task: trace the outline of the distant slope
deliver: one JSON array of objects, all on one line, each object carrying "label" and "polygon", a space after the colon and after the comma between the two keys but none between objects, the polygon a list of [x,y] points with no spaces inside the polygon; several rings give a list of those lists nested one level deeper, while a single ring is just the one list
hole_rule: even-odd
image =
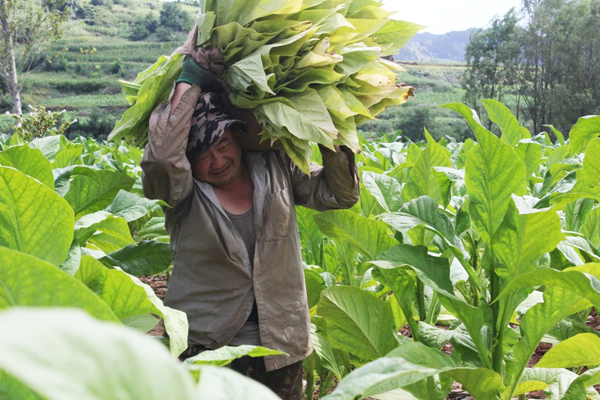
[{"label": "distant slope", "polygon": [[471,33],[476,29],[474,27],[464,31],[454,31],[444,34],[438,35],[426,32],[417,34],[407,45],[403,47],[395,57],[395,59],[403,61],[434,61],[438,62],[442,61],[464,62],[465,47],[469,41]]}]

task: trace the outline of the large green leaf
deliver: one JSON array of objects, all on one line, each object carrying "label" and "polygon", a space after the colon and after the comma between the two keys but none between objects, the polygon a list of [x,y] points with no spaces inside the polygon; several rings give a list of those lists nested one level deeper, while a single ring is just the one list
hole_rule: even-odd
[{"label": "large green leaf", "polygon": [[301,207],[296,207],[296,211],[298,224],[298,229],[302,242],[304,252],[304,259],[307,264],[315,264],[320,265],[322,262],[320,252],[320,246],[323,239],[323,235],[317,226],[313,218],[318,212],[309,208]]},{"label": "large green leaf", "polygon": [[450,246],[456,247],[462,251],[465,251],[462,242],[456,235],[453,224],[449,217],[439,210],[438,204],[431,198],[427,196],[422,196],[403,205],[399,213],[384,214],[381,219],[395,229],[405,234],[410,230],[419,226],[423,226],[435,233]]},{"label": "large green leaf", "polygon": [[553,125],[547,124],[549,125],[544,125],[544,127],[548,127],[555,135],[557,140],[555,143],[556,144],[557,142],[560,143],[561,147],[565,145],[565,141],[563,133],[555,128]]},{"label": "large green leaf", "polygon": [[375,40],[376,43],[383,47],[383,51],[382,56],[391,55],[397,53],[399,49],[407,43],[416,33],[425,28],[426,27],[410,22],[402,21],[391,19],[385,25],[374,34]]},{"label": "large green leaf", "polygon": [[415,279],[407,271],[400,267],[392,268],[381,268],[377,265],[372,273],[373,278],[383,284],[387,285],[394,293],[394,301],[396,301],[408,323],[410,328],[413,333],[413,336],[418,337],[417,326],[412,312],[415,301],[415,294],[414,289],[416,285]]},{"label": "large green leaf", "polygon": [[596,139],[590,143],[586,149],[585,156],[583,162],[583,166],[582,170],[585,175],[585,180],[588,185],[592,186],[596,186],[600,185],[600,139]]},{"label": "large green leaf", "polygon": [[566,230],[571,231],[579,232],[586,219],[587,216],[592,209],[595,203],[594,200],[584,198],[568,204],[567,205],[564,211],[565,215]]},{"label": "large green leaf", "polygon": [[495,272],[505,279],[514,279],[524,273],[536,268],[534,262],[543,255],[553,250],[563,238],[559,216],[553,209],[537,209],[529,207],[523,199],[514,195],[502,224],[496,232],[491,246],[496,263]]},{"label": "large green leaf", "polygon": [[501,375],[489,369],[483,368],[457,368],[443,373],[461,383],[464,389],[475,398],[479,400],[496,400],[498,396],[504,389]]},{"label": "large green leaf", "polygon": [[[528,368],[527,368],[524,373],[522,378],[523,382],[533,381],[534,382],[543,382],[547,387],[543,391],[549,400],[567,400],[567,393],[571,386],[578,376],[574,372],[563,369]],[[585,390],[581,387],[575,397],[570,397],[569,400],[581,399],[585,398]],[[571,391],[571,395],[576,394]]]},{"label": "large green leaf", "polygon": [[576,400],[582,397],[582,393],[586,387],[587,391],[588,398],[595,399],[599,397],[598,393],[592,385],[597,385],[600,381],[600,367],[596,367],[588,370],[582,374],[572,382],[567,391],[566,391],[562,400]]},{"label": "large green leaf", "polygon": [[481,101],[485,107],[489,117],[502,131],[501,140],[506,143],[514,147],[521,139],[531,138],[531,134],[523,127],[521,127],[517,119],[507,107],[498,101],[493,99],[482,99]]},{"label": "large green leaf", "polygon": [[429,255],[426,246],[413,246],[405,244],[400,244],[379,255],[378,260],[369,262],[378,267],[389,269],[404,265],[410,267],[421,281],[441,295],[440,301],[445,308],[464,323],[476,346],[483,365],[487,368],[491,367],[487,353],[487,347],[484,341],[482,330],[484,323],[484,314],[482,309],[474,307],[455,295],[450,276],[450,267],[448,259]]},{"label": "large green leaf", "polygon": [[317,272],[308,268],[304,268],[305,281],[308,300],[309,309],[317,305],[320,299],[321,292],[325,289],[324,280],[322,276]]},{"label": "large green leaf", "polygon": [[[358,368],[343,379],[336,388],[333,393],[322,398],[329,400],[351,400],[361,395],[370,397],[399,388],[415,389],[414,384],[436,374],[442,374],[461,381],[465,387],[469,387],[470,391],[477,399],[494,400],[503,387],[500,375],[491,370],[480,368],[456,368],[453,361],[447,356],[439,351],[427,347],[419,343],[409,343],[399,347],[386,356]],[[427,398],[432,399],[439,398],[440,392],[429,394]]]},{"label": "large green leaf", "polygon": [[42,153],[44,157],[50,161],[54,161],[56,154],[62,149],[67,148],[67,139],[62,135],[57,135],[55,136],[48,136],[41,138],[35,139],[28,144],[29,147],[33,149],[39,149]]},{"label": "large green leaf", "polygon": [[510,145],[504,143],[481,125],[475,112],[463,104],[454,103],[443,106],[458,112],[465,118],[477,137],[478,145],[469,153],[465,169],[467,191],[469,195],[469,213],[474,226],[485,242],[489,243],[496,230],[500,225],[509,206],[511,194],[522,195],[526,193],[526,167]]},{"label": "large green leaf", "polygon": [[75,145],[71,143],[67,143],[67,147],[61,149],[56,153],[54,161],[52,163],[52,169],[60,168],[64,168],[70,166],[83,164],[81,158],[83,150],[83,145]]},{"label": "large green leaf", "polygon": [[577,123],[572,128],[569,134],[571,153],[573,155],[577,154],[586,150],[586,148],[591,141],[597,138],[600,134],[600,116],[586,116],[578,119]]},{"label": "large green leaf", "polygon": [[95,181],[87,175],[78,175],[71,181],[69,190],[64,197],[74,210],[77,219],[85,215],[104,209],[110,205],[120,190],[124,190],[129,191],[133,186],[135,180],[124,173],[114,172],[106,170],[97,170],[96,172],[100,181]]},{"label": "large green leaf", "polygon": [[29,309],[23,308],[0,313],[1,325],[12,328],[0,330],[0,369],[4,370],[49,400],[101,399],[110,400],[126,398],[144,400],[174,398],[184,400],[202,397],[195,396],[193,380],[181,365],[171,357],[164,347],[157,341],[119,325],[98,321],[79,311],[70,309]]},{"label": "large green leaf", "polygon": [[75,278],[61,271],[55,266],[43,260],[12,250],[0,247],[0,309],[18,306],[57,307],[75,307],[83,309],[96,318],[111,321],[119,321],[106,303],[105,303],[89,289]]},{"label": "large green leaf", "polygon": [[582,227],[581,226],[581,231],[594,246],[600,247],[600,207],[596,207],[589,212],[586,217]]},{"label": "large green leaf", "polygon": [[39,149],[33,149],[26,145],[20,145],[11,147],[5,150],[0,153],[0,165],[11,167],[15,168],[27,175],[36,179],[50,188],[54,188],[54,178],[52,172],[52,168],[49,161],[45,158]]},{"label": "large green leaf", "polygon": [[542,147],[540,144],[533,142],[535,143],[519,143],[515,148],[517,154],[524,163],[526,167],[526,176],[529,177],[533,174],[537,173],[541,163],[542,155]]},{"label": "large green leaf", "polygon": [[434,199],[437,203],[447,204],[447,194],[450,188],[446,175],[433,169],[433,167],[452,167],[448,151],[435,141],[427,131],[425,131],[427,142],[425,149],[420,153],[413,167],[409,173],[409,179],[404,188],[403,195],[405,199],[413,199],[422,196],[428,196]]},{"label": "large green leaf", "polygon": [[349,210],[331,210],[314,216],[314,220],[321,231],[330,238],[349,242],[364,255],[369,259],[373,259],[383,252],[398,242],[388,234],[388,226],[383,222],[367,218],[360,215]]},{"label": "large green leaf", "polygon": [[[536,304],[522,317],[520,325],[520,330],[522,337],[514,347],[513,358],[507,362],[507,374],[508,380],[507,384],[508,388],[504,395],[503,399],[507,400],[511,399],[513,394],[516,390],[517,386],[531,356],[546,333],[553,326],[567,316],[580,311],[592,305],[588,300],[569,290],[548,285],[544,293],[544,302]],[[550,384],[546,380],[540,379],[541,381]]]},{"label": "large green leaf", "polygon": [[220,2],[215,1],[206,3],[211,4],[203,11],[215,11],[217,15],[217,24],[222,25],[232,21],[236,21],[243,25],[270,14],[283,13],[291,13],[299,11],[303,2],[296,0],[289,2],[282,0],[253,0],[249,1],[241,0],[228,0]]},{"label": "large green leaf", "polygon": [[44,398],[36,393],[30,388],[26,385],[5,372],[4,373],[0,367],[0,398],[8,400],[45,400]]},{"label": "large green leaf", "polygon": [[162,241],[169,241],[169,235],[165,227],[165,217],[152,217],[137,233],[136,237],[136,241],[154,239]]},{"label": "large green leaf", "polygon": [[17,170],[10,167],[0,167],[0,245],[32,255],[58,266],[66,259],[73,237],[73,229],[74,225],[73,212],[66,201],[55,193],[52,189]]},{"label": "large green leaf", "polygon": [[372,360],[383,356],[396,347],[394,319],[390,306],[371,294],[355,287],[345,286],[335,286],[322,291],[317,313],[324,318],[327,324],[327,336],[332,347],[349,352],[365,360]]},{"label": "large green leaf", "polygon": [[193,366],[193,369],[200,372],[200,376],[199,385],[193,398],[196,400],[203,400],[207,399],[216,400],[252,400],[256,399],[267,400],[279,400],[280,398],[265,386],[250,378],[248,378],[228,368],[221,368],[208,365]]},{"label": "large green leaf", "polygon": [[90,214],[88,214],[76,221],[75,226],[75,236],[79,244],[83,246],[87,243],[92,244],[93,246],[106,253],[117,251],[126,246],[135,244],[130,232],[129,226],[124,218],[120,217],[116,217],[106,211],[100,211]]},{"label": "large green leaf", "polygon": [[75,276],[80,280],[102,299],[113,311],[117,317],[123,321],[126,320],[131,322],[134,317],[140,317],[150,314],[157,315],[164,319],[165,329],[169,335],[171,351],[174,355],[180,355],[187,347],[187,341],[188,325],[185,313],[165,306],[150,287],[136,278],[116,269],[109,269],[90,256],[82,256],[80,267]]},{"label": "large green leaf", "polygon": [[126,272],[134,276],[153,275],[164,272],[174,262],[174,254],[170,244],[151,240],[149,241],[142,241],[136,244],[132,244],[108,254],[100,259],[103,264],[110,267],[117,266],[121,268]]},{"label": "large green leaf", "polygon": [[559,287],[565,290],[587,299],[590,302],[600,307],[600,268],[600,264],[596,263],[590,263],[584,265],[565,269],[562,271],[546,268],[539,269],[523,274],[509,282],[497,299],[501,299],[518,290],[530,287],[540,286],[544,285],[554,287]]},{"label": "large green leaf", "polygon": [[120,190],[110,205],[105,210],[113,214],[117,217],[123,217],[128,222],[134,221],[148,214],[160,202],[157,200],[152,200],[145,198],[124,190]]},{"label": "large green leaf", "polygon": [[364,171],[362,175],[362,181],[369,192],[387,212],[394,212],[399,210],[402,204],[402,185],[394,178],[389,176],[368,171]]},{"label": "large green leaf", "polygon": [[368,392],[370,396],[378,394],[370,391],[370,388],[393,380],[396,387],[387,386],[390,390],[409,385],[436,374],[439,370],[412,364],[411,362],[399,357],[383,357],[362,366],[354,370],[349,374],[340,382],[332,393],[322,398],[324,400],[352,400]]},{"label": "large green leaf", "polygon": [[245,356],[254,357],[263,357],[273,355],[287,354],[278,350],[274,350],[259,346],[243,345],[238,346],[224,346],[216,350],[210,350],[204,351],[195,356],[185,360],[186,364],[203,365],[225,366],[234,360]]},{"label": "large green leaf", "polygon": [[[124,138],[127,142],[143,147],[147,141],[147,135],[150,115],[155,108],[161,103],[167,100],[173,84],[181,72],[183,57],[181,54],[175,54],[171,56],[161,56],[155,64],[138,74],[134,84],[138,86],[137,93],[132,99],[136,103],[123,113],[121,118],[115,125],[115,126],[107,139],[111,140]],[[122,85],[126,87],[128,83],[122,81]]]},{"label": "large green leaf", "polygon": [[552,347],[536,365],[539,368],[570,368],[575,367],[600,365],[600,338],[594,334],[590,333],[582,333],[561,342]]},{"label": "large green leaf", "polygon": [[[419,366],[441,370],[447,370],[457,367],[451,357],[439,350],[428,347],[422,343],[411,341],[404,341],[401,345],[389,353],[386,357],[401,358]],[[435,399],[445,399],[451,388],[452,381],[444,376],[440,376],[441,385],[436,384],[433,379],[424,379],[407,386],[402,381],[396,382],[394,378],[373,386],[367,390],[367,394],[382,393],[388,392],[399,387],[403,387],[410,392],[422,398]]]},{"label": "large green leaf", "polygon": [[322,334],[316,331],[315,325],[311,323],[311,343],[320,360],[322,366],[333,372],[339,382],[346,373],[344,365],[338,352],[331,347],[326,337]]}]

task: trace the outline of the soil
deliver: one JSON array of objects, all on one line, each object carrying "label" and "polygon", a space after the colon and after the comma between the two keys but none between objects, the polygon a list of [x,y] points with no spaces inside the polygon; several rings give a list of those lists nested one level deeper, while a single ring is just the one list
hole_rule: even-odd
[{"label": "soil", "polygon": [[[157,296],[163,301],[166,294],[167,288],[167,274],[160,274],[155,276],[141,276],[140,279],[142,282],[151,286]],[[160,317],[155,315],[158,320],[158,323],[148,334],[152,336],[162,336],[164,333],[164,325],[163,321]]]},{"label": "soil", "polygon": [[[141,281],[151,286],[157,296],[163,301],[167,291],[167,278],[166,274],[160,274],[155,276],[144,276],[140,277]],[[454,382],[452,389],[446,400],[475,400],[469,394],[463,391],[460,383]],[[552,347],[550,343],[541,342],[530,359],[528,367],[534,366]],[[588,317],[586,325],[600,332],[600,318],[594,308]],[[164,329],[163,320],[157,316],[158,321],[157,325],[147,334],[154,336],[160,336],[164,334]],[[536,391],[528,393],[526,398],[531,399],[542,399],[547,398],[542,391]],[[406,324],[400,331],[403,336],[412,337],[410,330]],[[450,355],[452,352],[452,347],[448,342],[441,350]],[[595,388],[600,394],[600,385],[596,385]],[[318,391],[315,391],[315,395],[314,399],[317,400]],[[438,328],[447,329],[444,325]]]}]

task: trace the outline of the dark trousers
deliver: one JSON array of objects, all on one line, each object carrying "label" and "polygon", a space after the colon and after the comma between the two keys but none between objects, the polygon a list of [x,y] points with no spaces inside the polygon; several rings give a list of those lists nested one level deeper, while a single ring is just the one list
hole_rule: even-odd
[{"label": "dark trousers", "polygon": [[[302,360],[288,366],[269,372],[266,371],[265,365],[263,357],[255,357],[244,356],[233,361],[226,366],[243,375],[261,383],[269,388],[283,400],[302,400]],[[190,346],[180,357],[181,361],[194,356],[205,350],[204,346]]]}]

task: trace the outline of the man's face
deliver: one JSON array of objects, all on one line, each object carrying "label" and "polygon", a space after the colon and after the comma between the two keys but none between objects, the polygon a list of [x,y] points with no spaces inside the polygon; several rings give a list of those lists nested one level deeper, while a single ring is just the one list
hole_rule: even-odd
[{"label": "man's face", "polygon": [[194,160],[191,164],[193,176],[200,181],[206,182],[214,186],[221,187],[226,186],[238,179],[241,175],[242,160],[240,143],[230,128],[226,128],[225,133],[216,143],[211,146],[209,150]]}]

